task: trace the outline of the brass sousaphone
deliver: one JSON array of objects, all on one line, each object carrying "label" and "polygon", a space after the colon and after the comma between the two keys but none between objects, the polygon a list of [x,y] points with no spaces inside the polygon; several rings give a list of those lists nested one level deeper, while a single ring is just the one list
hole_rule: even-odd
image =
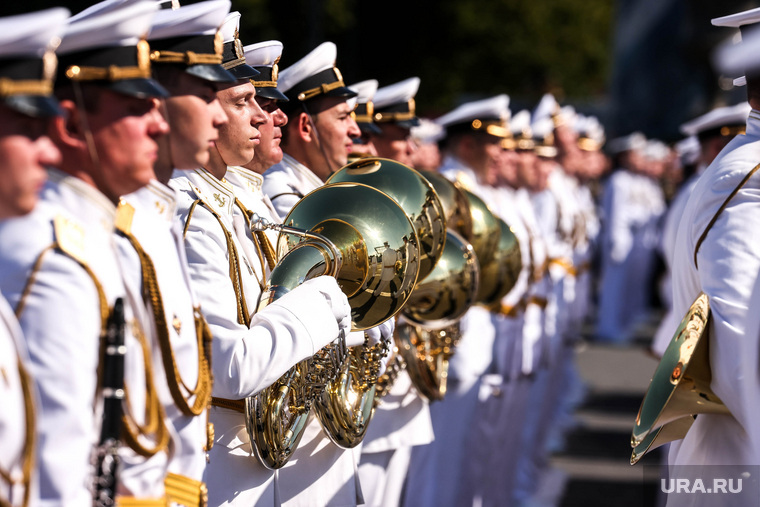
[{"label": "brass sousaphone", "polygon": [[[446,240],[446,225],[440,201],[432,185],[416,171],[393,160],[371,157],[357,160],[340,169],[328,179],[327,184],[351,182],[365,184],[382,192],[400,205],[413,225],[419,240],[419,255],[415,256],[411,252],[403,253],[410,263],[419,267],[419,278],[426,276],[432,271],[443,251]],[[366,375],[369,369],[363,356],[368,353],[365,347],[354,347],[351,352],[349,365],[343,375],[329,384],[315,405],[315,410],[325,431],[336,444],[342,447],[354,447],[361,442],[374,412],[374,402],[378,377],[374,375]],[[407,278],[401,286],[389,284],[389,290],[406,302],[412,293],[417,279]]]},{"label": "brass sousaphone", "polygon": [[654,374],[637,415],[631,438],[632,454],[630,462],[634,465],[649,451],[671,441],[684,438],[698,413],[728,414],[728,410],[710,388],[712,376],[709,361],[709,336],[710,310],[707,294],[700,293],[679,325]]},{"label": "brass sousaphone", "polygon": [[[409,260],[418,257],[419,242],[412,224],[397,203],[379,191],[362,184],[339,183],[324,186],[303,197],[285,218],[283,226],[269,226],[281,230],[277,245],[279,261],[271,273],[266,290],[262,293],[259,309],[274,301],[306,280],[323,275],[335,276],[351,306],[352,330],[365,330],[397,315],[407,298],[389,288],[413,284],[417,276],[417,264]],[[344,340],[340,344],[327,347],[308,360],[300,362],[274,383],[259,393],[246,399],[246,426],[256,457],[269,469],[281,468],[292,455],[302,437],[312,405],[320,398],[327,384],[347,373],[347,353]]]}]

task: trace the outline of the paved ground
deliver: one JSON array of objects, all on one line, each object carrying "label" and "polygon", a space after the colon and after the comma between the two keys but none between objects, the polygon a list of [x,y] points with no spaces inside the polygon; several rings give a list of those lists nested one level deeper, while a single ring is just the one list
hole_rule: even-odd
[{"label": "paved ground", "polygon": [[658,502],[656,490],[657,482],[656,470],[641,466],[645,464],[658,465],[663,456],[659,449],[646,456],[635,467],[629,464],[631,449],[629,443],[633,422],[657,361],[646,353],[647,346],[660,317],[654,313],[649,321],[643,324],[637,333],[637,338],[627,347],[618,347],[589,343],[579,346],[576,359],[578,369],[588,388],[585,401],[576,413],[576,427],[568,433],[565,448],[554,455],[551,461],[552,471],[545,477],[541,492],[555,499],[552,503],[561,507],[643,507],[656,506]]}]

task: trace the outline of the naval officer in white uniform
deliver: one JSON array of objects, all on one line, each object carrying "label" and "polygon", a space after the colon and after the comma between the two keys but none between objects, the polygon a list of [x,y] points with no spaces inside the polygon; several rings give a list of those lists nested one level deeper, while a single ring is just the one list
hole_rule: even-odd
[{"label": "naval officer in white uniform", "polygon": [[[0,95],[0,203],[0,221],[30,213],[38,201],[39,188],[46,178],[45,166],[60,164],[61,154],[46,134],[50,118],[60,114],[60,109],[52,94],[53,76],[51,67],[45,74],[42,59],[56,60],[52,50],[69,14],[67,9],[56,8],[27,14],[0,18],[0,78],[10,85]],[[13,311],[4,297],[0,294],[0,378],[0,399],[4,408],[0,415],[0,504],[16,507],[24,507],[38,504],[38,478],[36,462],[36,422],[40,407],[33,379],[29,373],[31,367],[24,338]]]},{"label": "naval officer in white uniform", "polygon": [[41,205],[30,215],[2,226],[3,288],[17,312],[28,343],[33,372],[40,388],[43,409],[39,423],[40,503],[44,505],[85,505],[92,502],[90,457],[99,434],[101,405],[98,376],[101,329],[117,298],[125,300],[126,333],[125,383],[129,389],[124,433],[128,437],[119,451],[123,461],[118,490],[120,497],[147,505],[165,501],[163,478],[169,434],[150,377],[152,368],[144,352],[151,338],[142,313],[123,283],[113,237],[115,211],[119,196],[139,189],[151,181],[157,148],[156,140],[169,130],[158,111],[156,97],[166,96],[166,91],[150,79],[149,46],[139,38],[147,32],[158,5],[151,2],[139,2],[128,5],[97,5],[69,20],[59,48],[59,66],[56,93],[67,116],[55,121],[51,136],[63,154],[60,170],[49,169],[49,180],[42,192]]},{"label": "naval officer in white uniform", "polygon": [[[735,137],[721,152],[705,171],[695,186],[686,204],[678,229],[673,259],[674,312],[682,316],[701,291],[708,295],[712,318],[708,336],[712,377],[711,388],[729,410],[730,415],[699,414],[683,440],[672,442],[668,456],[672,476],[685,476],[679,465],[760,465],[760,433],[757,428],[758,401],[760,397],[757,358],[757,337],[745,332],[751,293],[760,268],[760,247],[753,236],[760,226],[760,179],[756,173],[760,156],[760,99],[756,69],[751,68],[752,59],[746,60],[748,101],[752,109],[747,120],[746,133]],[[742,33],[760,20],[760,8],[712,20],[714,25],[742,28]],[[667,505],[713,505],[714,499],[705,494],[686,499],[684,495],[670,495]],[[746,505],[746,500],[728,495],[721,499],[724,505]]]},{"label": "naval officer in white uniform", "polygon": [[221,47],[215,46],[218,30],[230,9],[229,0],[211,0],[173,10],[160,10],[153,19],[148,39],[153,50],[154,76],[173,95],[164,101],[165,113],[171,132],[160,141],[158,160],[155,167],[156,179],[136,192],[123,196],[117,210],[117,242],[127,282],[143,297],[151,328],[155,336],[152,353],[156,384],[162,404],[175,433],[172,454],[166,471],[165,488],[168,501],[190,507],[201,506],[207,499],[207,487],[202,481],[212,434],[207,411],[211,399],[212,381],[209,352],[211,336],[191,288],[180,225],[175,219],[177,200],[175,191],[166,185],[174,168],[190,169],[208,163],[210,142],[218,136],[218,127],[228,121],[215,94],[217,83],[235,82],[235,77],[221,66]]},{"label": "naval officer in white uniform", "polygon": [[[366,506],[395,506],[400,504],[413,447],[428,444],[433,440],[433,430],[427,400],[416,391],[406,370],[401,370],[388,392],[378,403],[363,442],[359,470]],[[409,139],[409,129],[418,124],[414,100],[420,84],[419,78],[414,77],[379,89],[373,94],[373,113],[369,119],[371,145],[375,147],[378,156],[410,165],[410,156],[413,151]],[[397,292],[403,292],[406,287],[400,287]],[[387,262],[385,253],[382,262]]]}]

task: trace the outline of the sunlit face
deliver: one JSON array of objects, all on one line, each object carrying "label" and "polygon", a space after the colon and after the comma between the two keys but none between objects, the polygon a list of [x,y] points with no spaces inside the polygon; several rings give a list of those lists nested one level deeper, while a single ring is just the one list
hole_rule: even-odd
[{"label": "sunlit face", "polygon": [[378,156],[378,154],[371,137],[369,133],[361,130],[361,136],[353,138],[353,145],[352,152],[358,154],[363,154],[373,156]]},{"label": "sunlit face", "polygon": [[517,177],[521,187],[524,187],[530,190],[533,190],[538,187],[537,158],[534,152],[527,150],[517,150]]},{"label": "sunlit face", "polygon": [[45,134],[49,120],[29,117],[2,105],[0,109],[0,219],[23,215],[30,212],[37,202],[39,192],[46,179],[45,166],[55,166],[61,163],[61,155],[58,149]]},{"label": "sunlit face", "polygon": [[223,110],[227,114],[228,122],[219,128],[219,137],[216,143],[216,147],[223,161],[228,165],[236,165],[241,166],[247,164],[253,159],[255,151],[261,140],[261,134],[257,128],[267,122],[267,116],[255,99],[255,89],[248,79],[244,82],[239,81],[218,91],[217,95]]},{"label": "sunlit face", "polygon": [[372,137],[378,156],[394,160],[406,165],[412,166],[412,156],[416,148],[409,137],[409,129],[400,126],[394,123],[383,123],[377,124],[383,133]]},{"label": "sunlit face", "polygon": [[92,177],[97,188],[114,202],[121,196],[131,193],[148,184],[155,176],[153,168],[157,158],[158,150],[157,139],[168,133],[168,125],[159,111],[159,100],[154,98],[139,98],[125,95],[101,88],[98,95],[97,107],[87,113],[87,121],[92,133],[97,159]]},{"label": "sunlit face", "polygon": [[361,134],[360,129],[351,114],[352,109],[344,98],[324,98],[324,108],[319,112],[312,115],[317,133],[316,145],[313,142],[312,151],[319,150],[321,154],[315,152],[313,158],[313,166],[309,168],[319,177],[326,180],[332,172],[339,169],[347,164],[349,154],[353,151],[353,138]]},{"label": "sunlit face", "polygon": [[513,187],[517,187],[518,185],[517,177],[518,163],[519,156],[515,150],[509,149],[502,149],[501,157],[497,181],[499,185],[507,185]]},{"label": "sunlit face", "polygon": [[441,164],[441,155],[437,143],[424,143],[417,145],[415,150],[412,154],[411,158],[413,167],[418,170],[436,171]]},{"label": "sunlit face", "polygon": [[478,142],[476,146],[475,157],[473,163],[473,169],[479,174],[486,175],[495,173],[499,171],[503,150],[501,146],[501,140],[493,136],[487,135],[477,137]]},{"label": "sunlit face", "polygon": [[288,119],[276,100],[257,96],[256,100],[266,116],[266,122],[258,126],[261,137],[253,159],[254,160],[246,166],[257,172],[262,173],[272,166],[280,162],[283,157],[283,152],[281,147],[282,131],[282,127],[287,124]]},{"label": "sunlit face", "polygon": [[219,136],[218,129],[227,122],[227,117],[216,95],[215,86],[209,82],[182,72],[175,86],[171,87],[172,96],[165,100],[165,111],[171,130],[169,136],[171,156],[171,161],[175,169],[191,169],[205,166],[209,159],[209,149],[213,147]]}]

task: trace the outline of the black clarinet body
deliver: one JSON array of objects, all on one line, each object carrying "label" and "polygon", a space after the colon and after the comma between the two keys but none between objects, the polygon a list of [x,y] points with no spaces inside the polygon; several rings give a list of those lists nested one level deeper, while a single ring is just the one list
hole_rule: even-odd
[{"label": "black clarinet body", "polygon": [[116,493],[120,464],[119,450],[123,424],[124,376],[124,358],[126,351],[124,332],[125,328],[124,306],[122,298],[117,298],[106,327],[106,334],[102,360],[102,383],[101,390],[103,401],[102,426],[99,441],[94,453],[95,471],[93,485],[93,507],[107,507],[116,505]]}]

